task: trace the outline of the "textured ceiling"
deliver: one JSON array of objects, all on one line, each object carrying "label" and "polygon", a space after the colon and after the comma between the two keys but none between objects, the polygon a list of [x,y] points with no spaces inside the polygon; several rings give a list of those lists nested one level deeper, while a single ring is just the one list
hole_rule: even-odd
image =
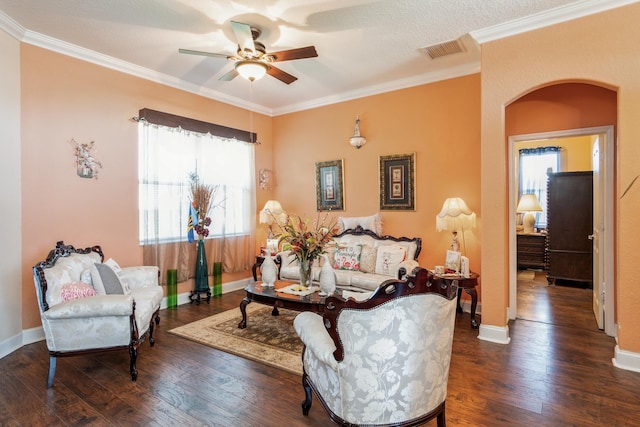
[{"label": "textured ceiling", "polygon": [[[479,71],[479,43],[625,4],[631,1],[581,0],[396,0],[392,1],[360,0],[235,0],[0,0],[0,27],[22,41],[102,64],[233,104],[274,115]],[[299,78],[288,86],[268,75],[252,84],[239,77],[231,81],[218,81],[220,76],[233,68],[227,59],[179,54],[178,48],[233,54],[237,49],[230,20],[246,23],[263,30],[259,40],[265,44],[268,52],[315,45],[319,57],[277,63],[279,68]],[[465,51],[431,60],[420,48],[460,38]]]}]

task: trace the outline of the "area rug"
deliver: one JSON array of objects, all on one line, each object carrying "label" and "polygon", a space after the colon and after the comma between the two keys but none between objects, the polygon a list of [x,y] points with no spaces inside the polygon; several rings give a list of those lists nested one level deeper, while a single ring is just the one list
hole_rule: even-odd
[{"label": "area rug", "polygon": [[271,316],[272,307],[260,304],[253,303],[246,306],[247,318],[247,327],[243,329],[238,328],[238,324],[241,320],[242,316],[239,308],[231,310],[172,329],[169,332],[190,340],[248,359],[279,368],[293,373],[302,375],[302,367],[301,354],[303,346],[293,327],[293,320],[298,312],[283,309],[279,309],[279,316]]}]

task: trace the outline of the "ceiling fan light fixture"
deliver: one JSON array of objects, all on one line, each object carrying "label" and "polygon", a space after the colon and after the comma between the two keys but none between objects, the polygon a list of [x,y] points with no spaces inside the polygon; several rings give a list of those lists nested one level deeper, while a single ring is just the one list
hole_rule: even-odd
[{"label": "ceiling fan light fixture", "polygon": [[268,65],[260,61],[254,60],[243,60],[236,62],[235,67],[236,71],[244,78],[252,82],[261,79],[267,73],[268,69]]}]

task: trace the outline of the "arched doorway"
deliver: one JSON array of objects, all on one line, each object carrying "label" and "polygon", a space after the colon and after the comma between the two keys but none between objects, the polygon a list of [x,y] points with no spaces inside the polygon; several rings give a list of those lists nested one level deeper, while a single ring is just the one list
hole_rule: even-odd
[{"label": "arched doorway", "polygon": [[[603,235],[608,243],[608,249],[600,252],[604,272],[606,267],[607,280],[602,282],[606,287],[608,298],[600,308],[605,307],[606,320],[604,324],[605,330],[609,335],[615,335],[614,296],[615,291],[613,276],[614,263],[613,238],[614,234],[613,219],[613,197],[615,162],[615,125],[617,121],[617,92],[589,83],[557,83],[535,90],[521,97],[509,105],[505,110],[505,134],[507,138],[510,177],[509,216],[510,220],[509,247],[510,270],[509,279],[509,319],[515,319],[517,315],[517,302],[515,209],[517,205],[515,167],[515,145],[520,142],[533,139],[541,140],[547,138],[586,135],[600,135],[605,142],[603,153],[606,153],[606,174],[602,176],[602,193],[606,198],[604,205],[608,225]],[[601,296],[599,288],[594,287],[594,310],[597,296]]]}]

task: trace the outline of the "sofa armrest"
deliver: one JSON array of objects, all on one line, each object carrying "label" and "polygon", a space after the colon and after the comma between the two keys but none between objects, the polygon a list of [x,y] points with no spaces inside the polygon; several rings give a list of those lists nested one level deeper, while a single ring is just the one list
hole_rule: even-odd
[{"label": "sofa armrest", "polygon": [[399,280],[405,280],[407,275],[411,274],[415,268],[419,268],[419,263],[414,260],[405,260],[399,264],[396,273],[395,277]]},{"label": "sofa armrest", "polygon": [[122,275],[131,289],[135,289],[153,286],[158,286],[159,272],[159,267],[155,266],[134,266],[130,267],[122,267]]},{"label": "sofa armrest", "polygon": [[328,365],[335,370],[339,366],[333,354],[336,349],[334,342],[324,326],[323,319],[320,315],[310,312],[301,312],[294,320],[294,328],[305,346],[307,351],[311,351],[319,360]]},{"label": "sofa armrest", "polygon": [[90,318],[117,316],[131,316],[134,311],[133,304],[133,298],[129,295],[98,295],[89,297],[64,302],[57,304],[43,313],[43,317],[50,320],[59,319]]}]

